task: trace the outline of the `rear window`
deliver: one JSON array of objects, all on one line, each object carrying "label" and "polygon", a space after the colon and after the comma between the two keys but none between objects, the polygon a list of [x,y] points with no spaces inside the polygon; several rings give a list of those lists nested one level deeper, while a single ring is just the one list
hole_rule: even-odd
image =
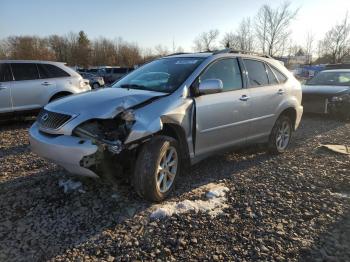
[{"label": "rear window", "polygon": [[246,69],[248,72],[249,86],[251,87],[255,87],[262,86],[270,84],[269,83],[266,71],[265,70],[265,64],[262,62],[254,60],[251,60],[245,59],[244,62]]},{"label": "rear window", "polygon": [[3,63],[4,64],[0,64],[0,82],[4,82],[11,81],[13,80],[12,75],[9,64]]},{"label": "rear window", "polygon": [[40,78],[54,78],[65,77],[69,77],[70,75],[66,72],[60,68],[56,66],[49,64],[37,64],[40,76]]},{"label": "rear window", "polygon": [[269,82],[271,84],[278,84],[278,81],[276,77],[269,66],[266,63],[266,68],[268,76]]},{"label": "rear window", "polygon": [[39,79],[39,76],[36,64],[28,63],[12,63],[11,66],[14,77],[16,81],[27,80],[32,80]]},{"label": "rear window", "polygon": [[280,83],[286,82],[287,81],[287,77],[278,70],[273,67],[271,67],[272,70],[276,76]]}]

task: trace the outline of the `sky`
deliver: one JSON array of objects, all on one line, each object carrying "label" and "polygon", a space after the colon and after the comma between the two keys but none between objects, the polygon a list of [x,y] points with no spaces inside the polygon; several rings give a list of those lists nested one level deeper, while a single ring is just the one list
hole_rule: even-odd
[{"label": "sky", "polygon": [[[24,0],[0,0],[0,39],[13,35],[30,35],[47,36],[53,34],[64,35],[71,32],[85,31],[90,39],[101,37],[112,39],[120,37],[126,41],[136,43],[143,48],[150,48],[160,44],[168,47],[171,51],[174,42],[176,47],[181,46],[187,51],[191,51],[193,46],[193,40],[202,32],[212,29],[219,29],[221,38],[227,32],[236,29],[240,21],[246,17],[254,17],[260,7],[267,3],[274,7],[280,5],[283,0],[162,0]],[[350,0],[291,0],[291,8],[295,9],[300,8],[297,16],[291,27],[293,40],[303,46],[307,32],[312,32],[316,39],[321,39],[326,31],[344,18],[347,10],[350,16]]]}]

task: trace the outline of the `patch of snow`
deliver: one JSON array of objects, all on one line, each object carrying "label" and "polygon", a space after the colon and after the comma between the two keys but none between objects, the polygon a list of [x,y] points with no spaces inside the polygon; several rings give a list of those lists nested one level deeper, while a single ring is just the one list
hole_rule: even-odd
[{"label": "patch of snow", "polygon": [[340,198],[349,198],[350,200],[350,194],[342,193],[331,193],[332,195]]},{"label": "patch of snow", "polygon": [[[223,213],[223,209],[229,207],[226,203],[227,199],[225,194],[230,190],[222,184],[214,184],[212,183],[202,187],[206,192],[206,196],[207,200],[186,200],[179,202],[175,202],[164,204],[155,209],[150,215],[151,219],[159,219],[172,216],[173,214],[177,214],[186,213],[190,211],[199,212],[205,212],[214,217],[222,213]],[[198,192],[198,188],[196,191]]]},{"label": "patch of snow", "polygon": [[81,193],[85,193],[85,192],[82,188],[82,183],[79,181],[74,181],[70,179],[66,180],[60,179],[58,185],[59,183],[59,187],[62,187],[64,192],[64,193],[68,193],[76,190]]}]

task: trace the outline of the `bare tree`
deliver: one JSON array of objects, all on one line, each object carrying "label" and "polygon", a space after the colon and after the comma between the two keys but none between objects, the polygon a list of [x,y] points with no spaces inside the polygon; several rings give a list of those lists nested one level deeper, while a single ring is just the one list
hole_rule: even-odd
[{"label": "bare tree", "polygon": [[211,30],[210,31],[201,33],[194,41],[194,47],[195,51],[212,51],[216,49],[216,41],[219,35],[219,30],[215,29]]},{"label": "bare tree", "polygon": [[91,61],[93,65],[112,65],[116,64],[117,54],[116,49],[114,44],[111,40],[104,38],[100,38],[92,41],[92,46]]},{"label": "bare tree", "polygon": [[226,48],[239,49],[238,38],[237,40],[237,35],[232,32],[226,32],[221,41],[222,46]]},{"label": "bare tree", "polygon": [[248,17],[249,18],[244,18],[239,25],[236,34],[239,46],[239,49],[243,50],[252,51],[254,48],[254,37],[253,32],[251,19]]},{"label": "bare tree", "polygon": [[336,63],[342,62],[342,61],[346,56],[350,55],[350,25],[348,19],[348,12],[342,22],[336,25],[327,32],[323,40],[319,43],[320,49],[320,56],[329,56],[332,60],[329,62]]},{"label": "bare tree", "polygon": [[313,51],[314,38],[314,34],[310,31],[311,32],[308,32],[306,36],[305,47],[305,52],[308,57],[307,62],[309,64],[311,63]]},{"label": "bare tree", "polygon": [[160,44],[158,46],[157,44],[154,48],[156,52],[155,54],[160,57],[163,56],[170,54],[170,53],[167,47]]},{"label": "bare tree", "polygon": [[35,59],[50,60],[55,59],[49,47],[47,38],[42,38],[35,36],[12,36],[7,38],[6,43],[8,47],[8,54],[9,58],[16,59]]},{"label": "bare tree", "polygon": [[0,59],[6,59],[7,57],[7,47],[5,42],[6,41],[0,40]]},{"label": "bare tree", "polygon": [[260,9],[256,17],[255,23],[256,27],[256,36],[260,44],[260,48],[264,53],[268,53],[270,55],[274,55],[281,51],[283,47],[284,42],[288,37],[291,33],[290,28],[291,21],[295,18],[298,12],[298,9],[294,10],[291,10],[289,2],[285,2],[280,6],[275,9],[268,5],[263,5]]}]

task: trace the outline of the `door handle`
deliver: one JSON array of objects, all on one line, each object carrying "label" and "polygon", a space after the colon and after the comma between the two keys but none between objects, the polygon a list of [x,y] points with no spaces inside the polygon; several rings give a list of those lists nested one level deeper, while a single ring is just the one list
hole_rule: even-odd
[{"label": "door handle", "polygon": [[43,82],[42,85],[46,86],[53,85],[51,83],[47,82]]},{"label": "door handle", "polygon": [[282,95],[286,92],[282,89],[279,89],[277,93],[277,94]]},{"label": "door handle", "polygon": [[250,97],[246,95],[242,95],[239,99],[242,101],[247,101],[249,98]]}]

